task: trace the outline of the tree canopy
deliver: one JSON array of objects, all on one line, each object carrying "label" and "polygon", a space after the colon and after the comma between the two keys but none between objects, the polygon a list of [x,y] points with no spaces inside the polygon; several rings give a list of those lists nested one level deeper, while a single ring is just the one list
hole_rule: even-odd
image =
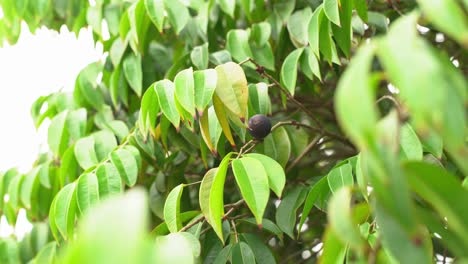
[{"label": "tree canopy", "polygon": [[429,263],[451,259],[461,262],[468,260],[468,196],[467,95],[468,1],[463,0],[68,0],[1,0],[0,43],[16,43],[23,21],[32,33],[41,26],[57,30],[64,26],[77,34],[83,28],[91,28],[95,42],[103,44],[104,56],[78,73],[72,94],[60,91],[38,98],[30,109],[36,128],[49,118],[48,137],[49,151],[40,154],[29,172],[23,174],[13,168],[0,174],[0,213],[13,226],[21,208],[34,228],[21,241],[13,237],[0,239],[0,263],[382,263]]}]

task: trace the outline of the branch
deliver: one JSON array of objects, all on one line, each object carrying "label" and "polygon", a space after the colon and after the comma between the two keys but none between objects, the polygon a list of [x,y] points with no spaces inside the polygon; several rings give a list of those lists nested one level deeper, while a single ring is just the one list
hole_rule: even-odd
[{"label": "branch", "polygon": [[306,114],[313,120],[317,127],[308,126],[315,131],[317,131],[322,134],[327,135],[340,140],[353,147],[355,147],[345,138],[332,132],[326,131],[321,123],[309,109],[300,102],[294,98],[294,96],[274,78],[264,70],[266,69],[252,58],[248,58],[243,61],[239,62],[239,66],[248,62],[253,63],[256,67],[256,71],[262,76],[269,80],[274,84],[270,84],[268,87],[277,86],[280,90],[287,98],[287,99],[295,104]]},{"label": "branch", "polygon": [[304,150],[286,169],[286,173],[287,173],[299,163],[302,158],[314,148],[317,144],[317,143],[322,136],[321,133],[314,138]]},{"label": "branch", "polygon": [[[227,219],[228,216],[236,209],[241,206],[244,202],[244,200],[243,199],[231,204],[227,204],[223,207],[227,208],[231,208],[225,214],[223,217],[223,219]],[[197,224],[203,221],[205,221],[205,217],[203,216],[196,220],[186,226],[185,226],[178,232],[182,232],[186,231]]]}]

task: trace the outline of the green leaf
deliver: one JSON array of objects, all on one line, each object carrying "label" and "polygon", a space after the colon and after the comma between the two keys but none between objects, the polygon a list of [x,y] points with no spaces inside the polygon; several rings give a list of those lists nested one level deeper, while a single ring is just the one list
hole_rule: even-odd
[{"label": "green leaf", "polygon": [[96,174],[98,182],[99,192],[99,197],[104,197],[122,192],[122,180],[119,175],[119,173],[115,166],[111,163],[105,163],[97,168]]},{"label": "green leaf", "polygon": [[416,134],[409,124],[406,124],[401,127],[400,138],[400,143],[402,152],[407,159],[414,160],[422,160],[423,156],[423,151],[421,143],[418,138]]},{"label": "green leaf", "polygon": [[331,22],[332,22],[338,26],[341,26],[340,19],[340,15],[339,8],[340,10],[339,4],[340,6],[340,1],[338,0],[324,0],[324,4],[323,2],[324,7],[323,9],[325,14]]},{"label": "green leaf", "polygon": [[164,219],[170,232],[173,233],[178,232],[182,228],[182,224],[180,212],[180,207],[181,199],[184,187],[184,184],[180,184],[173,189],[171,191],[167,197],[164,207]]},{"label": "green leaf", "polygon": [[328,206],[328,217],[330,226],[336,234],[340,234],[339,239],[345,244],[346,244],[352,248],[359,250],[365,246],[365,242],[361,236],[360,231],[357,225],[353,221],[351,210],[351,190],[349,187],[345,187],[338,190],[332,197]]},{"label": "green leaf", "polygon": [[157,82],[153,85],[156,92],[161,109],[163,113],[170,122],[178,129],[180,122],[180,117],[175,104],[174,99],[174,95],[175,89],[174,84],[170,81],[165,79]]},{"label": "green leaf", "polygon": [[352,14],[353,5],[352,0],[347,1],[341,1],[340,18],[339,16],[341,26],[338,26],[332,23],[332,29],[334,38],[339,48],[342,50],[346,57],[350,56],[351,43],[352,35],[352,30],[351,26]]},{"label": "green leaf", "polygon": [[20,258],[18,246],[17,242],[12,238],[2,238],[0,241],[0,261],[1,263],[10,264],[14,264],[21,263]]},{"label": "green leaf", "polygon": [[233,161],[232,166],[235,178],[241,192],[242,196],[255,217],[259,226],[261,226],[263,217],[269,198],[269,190],[268,177],[263,165],[262,162],[257,159],[249,157],[243,157]]},{"label": "green leaf", "polygon": [[102,35],[101,31],[102,13],[102,5],[98,4],[91,6],[87,9],[86,15],[86,19],[87,23],[91,26],[92,30],[98,35]]},{"label": "green leaf", "polygon": [[256,46],[260,47],[268,43],[271,33],[271,26],[269,23],[265,22],[261,22],[252,25],[251,30],[250,36],[250,40],[253,41]]},{"label": "green leaf", "polygon": [[141,96],[142,92],[142,87],[143,75],[141,65],[141,57],[142,56],[131,53],[124,58],[123,63],[123,71],[126,78],[129,84],[132,89],[137,95],[139,97]]},{"label": "green leaf", "polygon": [[296,1],[297,0],[280,0],[276,2],[275,3],[273,7],[274,11],[277,15],[278,15],[282,22],[283,22],[287,21],[289,17],[292,13],[295,7]]},{"label": "green leaf", "polygon": [[75,145],[73,145],[67,149],[62,158],[60,167],[58,171],[59,177],[60,177],[59,182],[59,184],[61,187],[75,180],[78,175],[79,164],[78,163],[76,159],[74,151],[75,147]]},{"label": "green leaf", "polygon": [[124,105],[128,105],[128,85],[124,74],[121,69],[120,65],[119,65],[110,76],[110,93],[112,102],[114,106],[118,106],[119,102],[119,98]]},{"label": "green leaf", "polygon": [[174,30],[177,35],[178,35],[188,22],[190,17],[187,7],[183,5],[180,1],[181,0],[164,0],[165,9],[167,13],[168,17],[168,19]]},{"label": "green leaf", "polygon": [[229,51],[225,50],[221,50],[210,54],[209,57],[209,61],[216,65],[219,65],[232,61],[231,55]]},{"label": "green leaf", "polygon": [[436,28],[442,31],[453,38],[462,45],[466,48],[468,47],[468,22],[462,8],[458,5],[457,1],[453,0],[418,0],[419,5],[427,19],[436,26]]},{"label": "green leaf", "polygon": [[310,7],[308,7],[301,10],[297,11],[288,18],[287,27],[291,40],[295,46],[295,47],[299,48],[307,46],[309,39],[308,34],[308,30],[309,22],[312,16],[312,11]]},{"label": "green leaf", "polygon": [[275,70],[275,60],[274,56],[270,43],[266,42],[263,46],[258,47],[254,45],[251,45],[251,49],[253,57],[253,58],[257,63],[270,70]]},{"label": "green leaf", "polygon": [[[468,174],[468,167],[463,157],[467,156],[467,150],[465,144],[465,136],[464,129],[466,125],[466,115],[464,111],[466,98],[466,83],[460,72],[449,62],[449,58],[441,54],[420,37],[416,29],[418,14],[413,14],[402,18],[393,24],[387,38],[382,39],[378,47],[378,55],[391,81],[400,91],[399,95],[412,115],[412,126],[422,136],[430,134],[431,130],[443,136],[444,146],[457,163],[464,174]],[[399,68],[415,61],[418,66],[410,74]],[[412,45],[403,45],[399,42],[403,39],[410,41]],[[427,88],[432,92],[427,94]],[[431,79],[426,76],[433,76]]]},{"label": "green leaf", "polygon": [[241,236],[248,245],[252,251],[255,257],[256,263],[261,264],[272,264],[276,263],[276,261],[269,247],[257,236],[253,234],[241,234]]},{"label": "green leaf", "polygon": [[305,200],[305,202],[299,223],[298,230],[302,230],[301,229],[314,205],[321,209],[327,208],[326,203],[330,194],[330,190],[328,182],[328,177],[323,177],[318,181],[311,187]]},{"label": "green leaf", "polygon": [[20,205],[21,200],[20,199],[20,189],[24,178],[22,174],[19,174],[11,180],[10,185],[9,183],[8,190],[9,200],[8,202],[11,207],[17,212],[18,208]]},{"label": "green leaf", "polygon": [[[327,60],[330,65],[333,59],[333,53],[336,52],[333,40],[330,32],[331,24],[329,20],[327,18],[323,10],[321,8],[320,13],[318,18],[319,28],[319,36],[318,40],[319,44],[319,49],[325,60]],[[310,27],[309,30],[310,32]]]},{"label": "green leaf", "polygon": [[114,164],[118,171],[120,176],[127,185],[131,187],[136,183],[138,175],[138,165],[137,161],[134,156],[131,152],[125,149],[119,149],[111,153],[111,160],[113,164]]},{"label": "green leaf", "polygon": [[192,117],[195,116],[195,101],[194,80],[192,67],[181,71],[176,75],[174,80],[175,88],[175,97],[179,103],[180,103],[184,110],[188,112]]},{"label": "green leaf", "polygon": [[316,76],[321,82],[322,80],[320,70],[320,66],[317,58],[315,54],[312,52],[310,47],[306,47],[303,53],[300,58],[300,67],[303,73],[311,80],[313,80],[313,76]]},{"label": "green leaf", "polygon": [[241,264],[248,264],[255,263],[255,258],[254,254],[248,244],[244,242],[240,242],[236,244],[235,244],[232,249],[232,263]]},{"label": "green leaf", "polygon": [[204,44],[199,46],[194,47],[190,55],[193,65],[198,69],[203,70],[207,68],[208,66],[208,54],[209,56],[208,47],[208,42]]},{"label": "green leaf", "polygon": [[[281,229],[272,221],[266,218],[265,217],[262,221],[262,230],[268,231],[269,232],[274,235],[275,235],[281,239],[282,241],[283,237],[283,233]],[[258,227],[256,222],[255,218],[251,217],[252,218],[239,219],[240,222],[248,223],[249,224]]]},{"label": "green leaf", "polygon": [[286,129],[283,127],[278,127],[264,139],[263,143],[259,144],[257,148],[258,152],[262,153],[272,158],[278,162],[284,169],[290,157],[291,151],[291,142],[288,136]]},{"label": "green leaf", "polygon": [[426,209],[421,207],[417,207],[417,213],[418,217],[428,228],[430,232],[439,234],[443,238],[439,241],[444,244],[457,255],[461,257],[467,257],[468,253],[466,252],[462,238],[459,237],[459,234],[452,232],[446,228],[446,225],[442,219],[429,209]]},{"label": "green leaf", "polygon": [[214,258],[213,264],[224,264],[228,263],[229,259],[231,258],[233,245],[231,244],[229,244],[221,250],[219,252],[215,259]]},{"label": "green leaf", "polygon": [[[203,113],[200,117],[199,123],[200,127],[200,132],[203,139],[206,145],[210,150],[213,153],[217,152],[216,151],[215,145],[213,145],[213,143],[210,128],[210,111],[208,110]],[[209,108],[212,109],[211,114],[212,115],[214,115],[213,111],[214,111],[212,107]],[[216,124],[212,124],[213,128]],[[215,117],[216,121],[218,120]],[[218,125],[220,126],[219,123],[218,121]]]},{"label": "green leaf", "polygon": [[[196,219],[201,216],[200,212],[198,211],[188,211],[180,214],[180,217],[182,224],[188,224],[192,221]],[[151,231],[150,236],[154,237],[162,235],[166,235],[170,233],[166,222],[163,222],[157,226]]]},{"label": "green leaf", "polygon": [[99,162],[94,146],[95,144],[94,137],[90,136],[86,137],[85,137],[78,140],[75,145],[74,152],[76,159],[79,165],[85,170],[93,166]]},{"label": "green leaf", "polygon": [[72,140],[77,140],[82,137],[85,136],[86,132],[86,128],[87,114],[86,108],[82,108],[68,112],[68,114],[66,120],[66,124],[67,128],[66,129]]},{"label": "green leaf", "polygon": [[224,199],[223,201],[224,186],[227,170],[232,153],[228,153],[223,159],[220,164],[218,168],[212,169],[207,172],[204,177],[201,184],[199,194],[199,202],[201,210],[207,221],[213,228],[217,235],[221,240],[224,243],[221,220],[224,213]]},{"label": "green leaf", "polygon": [[298,209],[303,203],[307,193],[305,189],[299,186],[294,189],[290,192],[285,195],[278,207],[276,211],[275,219],[277,224],[281,230],[289,236],[294,239],[294,228],[296,225],[296,214]]},{"label": "green leaf", "polygon": [[33,264],[53,264],[56,259],[57,242],[53,241],[48,243],[37,253],[37,254],[33,260]]},{"label": "green leaf", "polygon": [[468,245],[468,228],[465,223],[468,221],[468,213],[463,205],[468,201],[468,190],[462,187],[459,180],[454,176],[439,166],[422,162],[407,162],[403,167],[412,190],[434,207],[437,212],[443,217],[447,217],[448,229],[459,235],[467,247]]},{"label": "green leaf", "polygon": [[283,169],[279,163],[273,159],[267,156],[260,154],[255,153],[245,154],[245,157],[250,157],[260,161],[263,166],[265,171],[268,178],[268,183],[271,190],[280,198],[286,182],[286,177]]},{"label": "green leaf", "polygon": [[67,245],[67,249],[61,259],[62,263],[101,263],[105,262],[114,263],[126,263],[134,261],[149,263],[149,258],[152,254],[153,247],[152,243],[145,242],[145,238],[149,225],[148,205],[145,193],[141,190],[131,190],[123,195],[116,196],[104,200],[91,209],[80,219],[80,223],[76,237],[73,242]]},{"label": "green leaf", "polygon": [[51,212],[53,209],[53,213],[49,213],[53,218],[53,222],[51,222],[51,229],[53,224],[55,225],[57,229],[63,237],[66,240],[73,237],[74,226],[76,209],[76,195],[75,191],[76,183],[72,183],[67,185],[62,189],[57,194],[54,199],[53,206],[51,204]]},{"label": "green leaf", "polygon": [[[32,197],[36,195],[39,187],[40,182],[38,177],[37,168],[35,168],[25,175],[23,182],[21,186],[20,195],[21,202],[24,206],[27,209],[31,209],[31,207]],[[2,193],[0,191],[0,196],[3,197]],[[0,181],[2,180],[0,177]]]},{"label": "green leaf", "polygon": [[339,81],[335,98],[335,107],[339,123],[354,142],[362,149],[364,149],[374,142],[376,135],[377,113],[374,101],[374,91],[369,82],[369,72],[373,56],[373,45],[368,45],[361,48],[355,56]]},{"label": "green leaf", "polygon": [[148,15],[158,30],[159,32],[163,32],[164,28],[163,29],[164,21],[164,4],[163,0],[145,0],[144,2]]},{"label": "green leaf", "polygon": [[99,198],[99,193],[98,180],[96,174],[92,173],[85,173],[79,177],[77,182],[76,189],[76,199],[78,208],[82,214],[86,212],[89,208],[98,202]]},{"label": "green leaf", "polygon": [[38,168],[38,175],[41,185],[49,189],[51,188],[50,174],[51,170],[50,162],[46,162],[48,163],[41,164]]},{"label": "green leaf", "polygon": [[[432,245],[429,234],[425,228],[421,228],[420,231],[409,234],[407,230],[403,227],[399,221],[392,217],[385,211],[383,206],[377,205],[375,209],[376,218],[379,219],[380,232],[382,235],[383,243],[387,243],[386,247],[391,256],[397,259],[397,262],[408,261],[412,263],[428,263],[432,261]],[[418,244],[414,242],[418,240]]]},{"label": "green leaf", "polygon": [[354,182],[351,165],[348,163],[346,163],[342,165],[334,168],[329,172],[327,176],[328,182],[330,189],[333,193],[335,193],[341,188],[347,186],[353,186]]},{"label": "green leaf", "polygon": [[378,32],[382,32],[383,33],[387,32],[388,28],[388,18],[384,15],[380,13],[374,12],[368,12],[368,24],[376,28]]},{"label": "green leaf", "polygon": [[319,47],[320,33],[319,28],[320,30],[320,25],[323,9],[323,5],[321,5],[315,9],[308,25],[308,34],[309,46],[311,50],[315,55],[318,58],[320,58],[320,51]]},{"label": "green leaf", "polygon": [[49,146],[53,153],[58,157],[62,156],[68,146],[69,137],[69,133],[66,124],[67,116],[69,111],[64,111],[58,115],[53,118],[49,127],[48,131],[48,135],[47,137]]},{"label": "green leaf", "polygon": [[320,263],[343,263],[345,258],[346,250],[346,246],[339,240],[339,236],[330,228],[327,228],[324,235],[323,242],[323,252],[320,257],[319,260]]},{"label": "green leaf", "polygon": [[146,139],[148,132],[154,133],[153,130],[155,129],[157,116],[159,113],[160,108],[159,103],[155,89],[153,84],[147,90],[144,94],[141,103],[140,113],[139,120],[139,128],[143,134],[145,139]]},{"label": "green leaf", "polygon": [[360,18],[365,22],[369,21],[368,20],[368,13],[367,9],[368,9],[366,0],[353,0],[353,3],[356,10]]},{"label": "green leaf", "polygon": [[[161,236],[156,238],[154,249],[155,253],[155,263],[180,263],[195,264],[200,254],[201,248],[200,242],[198,240],[195,236],[189,233],[185,232],[179,233],[173,233],[166,236]],[[177,249],[177,254],[174,254],[174,249]]]},{"label": "green leaf", "polygon": [[443,158],[442,157],[443,151],[443,145],[442,138],[433,131],[429,132],[424,138],[421,138],[421,142],[423,147],[423,150],[429,152],[439,159]]},{"label": "green leaf", "polygon": [[117,143],[116,139],[114,135],[111,131],[107,130],[101,130],[103,131],[96,132],[92,134],[94,141],[95,142],[94,147],[98,160],[102,160],[107,158],[109,154],[113,149],[117,147]]},{"label": "green leaf", "polygon": [[271,101],[268,92],[268,87],[266,83],[260,82],[262,83],[252,84],[248,85],[249,91],[249,115],[258,114],[262,114],[267,115],[271,113]]},{"label": "green leaf", "polygon": [[194,82],[195,104],[196,108],[200,116],[202,112],[207,107],[211,100],[216,88],[218,76],[217,75],[217,71],[213,69],[208,69],[201,71],[195,71],[193,74]]},{"label": "green leaf", "polygon": [[127,47],[127,42],[123,40],[120,38],[116,38],[112,44],[111,49],[110,47],[109,55],[114,67],[117,67],[120,63],[123,56]]},{"label": "green leaf", "polygon": [[246,115],[248,99],[248,89],[246,77],[242,68],[238,64],[231,62],[229,62],[222,65],[217,66],[215,69],[218,75],[217,84],[215,92],[219,98],[226,107],[228,109],[242,120],[244,120]]},{"label": "green leaf", "polygon": [[[128,34],[130,46],[135,53],[139,55],[144,51],[147,40],[147,34],[148,28],[151,22],[149,18],[145,9],[144,2],[145,1],[141,0],[133,3],[127,10],[129,27],[129,36]],[[122,39],[126,39],[123,36]],[[141,95],[141,91],[139,95]]]},{"label": "green leaf", "polygon": [[236,5],[236,1],[226,0],[216,0],[217,4],[220,6],[221,10],[232,18],[234,18],[234,14]]},{"label": "green leaf", "polygon": [[300,57],[304,49],[305,48],[299,48],[290,53],[286,58],[281,68],[280,76],[281,84],[288,90],[291,95],[294,95],[296,86],[297,75],[298,63]]},{"label": "green leaf", "polygon": [[235,29],[229,31],[226,37],[226,48],[230,53],[235,60],[240,62],[248,58],[254,57],[249,45],[249,34],[246,30]]},{"label": "green leaf", "polygon": [[102,66],[97,63],[91,63],[82,70],[78,76],[75,84],[74,97],[77,98],[78,96],[78,101],[84,100],[85,103],[93,107],[94,109],[99,110],[104,104],[104,99],[102,95],[96,86],[96,80],[99,74],[102,70]]}]

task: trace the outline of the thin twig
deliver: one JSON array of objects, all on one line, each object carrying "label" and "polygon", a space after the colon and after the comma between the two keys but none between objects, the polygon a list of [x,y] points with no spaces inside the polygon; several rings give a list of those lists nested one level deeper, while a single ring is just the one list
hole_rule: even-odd
[{"label": "thin twig", "polygon": [[251,58],[246,58],[245,60],[240,62],[239,65],[249,62],[253,63],[256,67],[256,71],[262,76],[268,79],[276,85],[280,90],[287,98],[287,99],[295,104],[309,116],[316,124],[322,131],[323,127],[319,120],[315,117],[315,115],[300,102],[296,100],[290,92],[284,87],[278,81],[265,71],[265,67],[261,65]]},{"label": "thin twig", "polygon": [[233,221],[235,220],[232,220],[230,221],[233,228],[235,240],[236,243],[240,242],[238,240],[238,235],[235,222]]},{"label": "thin twig", "polygon": [[[243,199],[240,200],[232,204],[228,204],[223,207],[227,208],[231,208],[225,214],[223,217],[223,219],[225,219],[236,209],[245,202],[244,201]],[[185,226],[179,231],[182,232],[183,232],[189,229],[199,223],[205,220],[205,216],[201,217],[195,221],[186,226]]]},{"label": "thin twig", "polygon": [[319,134],[312,140],[298,157],[287,167],[286,172],[287,173],[299,163],[302,158],[314,148],[317,144],[317,143],[322,136],[323,135]]}]

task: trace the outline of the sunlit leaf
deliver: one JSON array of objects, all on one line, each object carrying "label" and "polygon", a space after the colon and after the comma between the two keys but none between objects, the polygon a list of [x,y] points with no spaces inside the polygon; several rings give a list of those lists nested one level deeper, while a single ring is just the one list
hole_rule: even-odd
[{"label": "sunlit leaf", "polygon": [[286,177],[283,169],[279,163],[273,159],[265,155],[255,153],[251,153],[244,156],[253,158],[261,162],[265,170],[268,180],[269,187],[280,199],[286,181]]},{"label": "sunlit leaf", "polygon": [[158,98],[159,104],[163,113],[170,122],[177,128],[179,128],[180,121],[180,117],[175,104],[174,100],[175,86],[171,81],[167,80],[163,80],[155,83],[154,88],[156,92]]},{"label": "sunlit leaf", "polygon": [[179,34],[184,27],[185,27],[189,20],[190,16],[187,8],[179,1],[181,0],[164,0],[164,3],[165,9],[167,13],[168,19],[170,23],[173,27],[176,34]]},{"label": "sunlit leaf", "polygon": [[193,74],[194,82],[195,104],[197,110],[200,115],[208,105],[212,98],[214,92],[216,88],[218,78],[217,73],[214,69],[208,69],[201,71],[195,71]]},{"label": "sunlit leaf", "polygon": [[111,153],[111,158],[112,162],[119,172],[120,176],[123,180],[128,186],[132,186],[136,183],[138,175],[138,165],[137,161],[134,156],[131,152],[125,149],[119,149]]},{"label": "sunlit leaf", "polygon": [[99,200],[98,180],[95,173],[87,173],[80,176],[77,182],[76,189],[76,199],[78,207],[81,213],[83,213]]},{"label": "sunlit leaf", "polygon": [[182,223],[180,213],[180,206],[182,193],[184,188],[184,184],[180,184],[173,189],[171,191],[167,197],[164,207],[164,219],[166,223],[168,228],[171,233],[178,232],[182,226]]},{"label": "sunlit leaf", "polygon": [[142,82],[143,77],[141,65],[141,57],[132,53],[130,53],[124,58],[123,63],[123,71],[128,82],[133,91],[140,97],[142,93]]},{"label": "sunlit leaf", "polygon": [[54,211],[54,219],[52,224],[56,226],[58,230],[65,240],[73,236],[75,216],[76,210],[76,193],[75,191],[76,187],[76,183],[71,183],[64,187],[54,198],[53,207],[50,209]]},{"label": "sunlit leaf", "polygon": [[262,162],[255,158],[251,157],[243,157],[239,159],[235,159],[232,163],[232,166],[235,178],[244,199],[257,220],[257,224],[261,225],[263,216],[269,197],[269,183],[268,185],[269,178]]},{"label": "sunlit leaf", "polygon": [[303,48],[299,48],[289,54],[284,61],[282,65],[281,71],[280,76],[281,74],[281,82],[288,91],[293,95],[294,95],[296,87],[297,74],[298,64],[299,59],[304,49]]},{"label": "sunlit leaf", "polygon": [[302,204],[306,197],[307,193],[305,189],[301,187],[297,187],[285,195],[278,207],[276,211],[276,215],[275,216],[276,222],[280,229],[290,237],[294,239],[294,232],[296,224],[296,214],[298,209]]},{"label": "sunlit leaf", "polygon": [[145,3],[145,7],[147,11],[148,15],[158,30],[159,32],[163,32],[164,18],[164,5],[163,0],[145,0],[144,3]]},{"label": "sunlit leaf", "polygon": [[207,221],[213,228],[219,238],[224,242],[223,236],[221,219],[224,213],[224,200],[223,202],[224,184],[225,180],[230,157],[231,157],[232,153],[228,153],[223,159],[218,168],[212,169],[207,172],[204,177],[200,186],[199,198],[199,202],[201,210]]},{"label": "sunlit leaf", "polygon": [[185,111],[187,111],[192,117],[195,116],[195,101],[194,80],[192,67],[181,71],[176,75],[174,80],[175,88],[175,97]]}]

